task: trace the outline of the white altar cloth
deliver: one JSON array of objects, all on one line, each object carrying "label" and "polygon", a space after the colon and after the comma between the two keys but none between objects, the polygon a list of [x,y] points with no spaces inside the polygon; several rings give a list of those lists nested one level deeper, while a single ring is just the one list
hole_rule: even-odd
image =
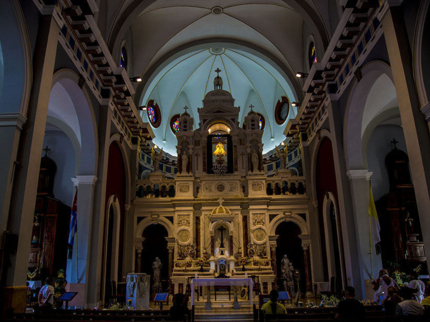
[{"label": "white altar cloth", "polygon": [[202,279],[199,278],[191,280],[191,306],[195,305],[194,304],[195,288],[199,286],[249,286],[249,294],[250,304],[252,307],[252,298],[253,286],[253,282],[251,278],[218,278]]}]

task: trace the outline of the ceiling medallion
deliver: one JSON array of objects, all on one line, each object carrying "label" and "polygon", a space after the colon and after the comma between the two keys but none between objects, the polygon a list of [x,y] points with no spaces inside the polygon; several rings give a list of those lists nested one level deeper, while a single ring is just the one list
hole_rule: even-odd
[{"label": "ceiling medallion", "polygon": [[225,52],[225,48],[221,47],[211,47],[209,50],[212,55],[221,55]]},{"label": "ceiling medallion", "polygon": [[223,12],[223,8],[219,6],[216,6],[212,8],[211,11],[214,14],[219,15],[217,14],[222,14]]}]

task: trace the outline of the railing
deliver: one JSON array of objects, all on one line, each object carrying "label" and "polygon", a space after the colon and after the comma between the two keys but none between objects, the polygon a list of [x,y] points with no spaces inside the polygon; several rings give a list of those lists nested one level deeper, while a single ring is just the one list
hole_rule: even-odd
[{"label": "railing", "polygon": [[270,196],[271,195],[305,195],[306,191],[305,178],[303,177],[293,177],[289,179],[285,179],[273,177],[269,177],[266,181],[266,194]]},{"label": "railing", "polygon": [[159,183],[152,183],[149,179],[143,180],[137,180],[137,191],[136,198],[175,198],[175,181],[172,179],[164,179]]}]

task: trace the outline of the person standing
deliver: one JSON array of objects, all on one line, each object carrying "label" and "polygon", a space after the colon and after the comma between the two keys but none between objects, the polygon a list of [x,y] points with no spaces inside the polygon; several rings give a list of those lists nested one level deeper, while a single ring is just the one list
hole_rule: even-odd
[{"label": "person standing", "polygon": [[379,271],[379,277],[375,284],[374,302],[377,303],[382,303],[382,302],[386,297],[388,293],[388,288],[391,287],[396,287],[398,290],[399,288],[397,284],[388,274],[387,270],[383,269]]},{"label": "person standing", "polygon": [[38,303],[40,307],[48,308],[52,308],[54,304],[54,290],[53,283],[54,281],[52,277],[48,277],[45,281],[45,285],[40,289],[38,296]]},{"label": "person standing", "polygon": [[361,319],[365,317],[365,309],[362,303],[355,299],[355,289],[351,286],[347,286],[345,289],[345,295],[346,299],[340,301],[337,307],[337,313],[335,318],[359,318]]},{"label": "person standing", "polygon": [[417,290],[414,294],[415,297],[418,303],[420,303],[423,301],[425,292],[425,283],[418,279],[418,273],[414,271],[411,274],[411,280],[408,284],[407,287],[411,289],[415,289]]}]

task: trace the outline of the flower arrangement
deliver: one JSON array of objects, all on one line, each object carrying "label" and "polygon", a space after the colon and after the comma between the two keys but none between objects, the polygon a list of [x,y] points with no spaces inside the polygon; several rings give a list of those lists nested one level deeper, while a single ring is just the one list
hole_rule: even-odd
[{"label": "flower arrangement", "polygon": [[244,266],[248,264],[249,262],[249,258],[247,257],[240,257],[237,261],[237,265],[240,266]]},{"label": "flower arrangement", "polygon": [[201,266],[200,267],[206,266],[208,263],[208,261],[206,257],[200,257],[200,259],[199,257],[195,263],[195,266],[197,267]]},{"label": "flower arrangement", "polygon": [[392,276],[393,278],[399,286],[400,287],[406,286],[410,281],[410,279],[409,275],[404,272],[402,272],[398,270],[397,270],[393,272]]},{"label": "flower arrangement", "polygon": [[340,301],[339,299],[338,299],[333,295],[329,297],[327,295],[321,294],[322,302],[323,302],[328,306],[337,306]]}]

